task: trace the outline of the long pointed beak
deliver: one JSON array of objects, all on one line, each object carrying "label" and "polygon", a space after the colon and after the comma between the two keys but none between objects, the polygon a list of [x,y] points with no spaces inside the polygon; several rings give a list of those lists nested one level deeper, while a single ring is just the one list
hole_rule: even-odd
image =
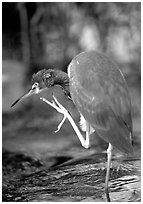
[{"label": "long pointed beak", "polygon": [[36,91],[32,89],[29,90],[29,91],[16,100],[11,106],[11,107],[15,106],[18,102],[34,94],[36,94]]}]

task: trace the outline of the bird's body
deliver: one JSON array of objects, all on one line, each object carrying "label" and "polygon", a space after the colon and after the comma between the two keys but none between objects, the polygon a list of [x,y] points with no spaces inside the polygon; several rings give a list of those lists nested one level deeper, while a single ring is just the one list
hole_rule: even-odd
[{"label": "bird's body", "polygon": [[121,72],[114,63],[105,56],[96,52],[92,51],[90,52],[84,52],[75,57],[70,64],[68,69],[68,73],[70,81],[70,93],[73,100],[76,106],[79,111],[84,117],[87,122],[94,128],[98,135],[118,149],[122,151],[127,153],[132,152],[131,138],[132,130],[131,105],[130,98],[127,85],[125,80]]},{"label": "bird's body", "polygon": [[[122,73],[114,63],[107,57],[94,51],[90,51],[81,53],[74,58],[71,62],[68,68],[68,74],[59,70],[47,69],[41,70],[32,76],[32,87],[29,92],[25,94],[13,103],[11,107],[15,105],[19,101],[33,94],[37,94],[43,90],[51,87],[55,85],[60,85],[64,91],[65,94],[72,99],[76,107],[81,115],[81,125],[83,130],[86,131],[86,139],[85,141],[77,127],[78,126],[73,125],[82,145],[86,148],[89,147],[89,136],[94,130],[102,138],[109,143],[109,147],[107,151],[107,170],[105,184],[105,190],[107,201],[110,201],[108,190],[108,184],[110,171],[110,167],[112,155],[112,150],[114,146],[121,151],[127,153],[133,153],[132,142],[132,129],[131,106],[131,102],[128,89],[126,82]],[[63,106],[58,102],[59,107],[56,106],[56,103],[51,103],[47,101],[47,103],[63,114],[65,110]],[[62,121],[58,127],[58,130],[63,123]]]}]

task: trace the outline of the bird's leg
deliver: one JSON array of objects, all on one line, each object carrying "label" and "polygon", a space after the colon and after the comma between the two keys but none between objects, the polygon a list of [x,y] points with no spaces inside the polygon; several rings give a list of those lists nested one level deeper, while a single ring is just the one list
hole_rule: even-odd
[{"label": "bird's leg", "polygon": [[90,146],[90,142],[89,138],[90,134],[90,126],[88,122],[86,120],[86,135],[85,144],[87,147],[88,149]]},{"label": "bird's leg", "polygon": [[87,148],[90,146],[89,142],[90,144],[89,137],[91,133],[90,130],[90,126],[88,122],[87,122],[84,117],[80,112],[80,122],[79,122],[81,130],[84,132],[86,132],[85,145]]},{"label": "bird's leg", "polygon": [[86,148],[88,148],[85,140],[78,128],[71,116],[69,112],[60,104],[54,95],[53,96],[54,101],[51,102],[42,97],[40,99],[42,100],[57,110],[58,112],[63,114],[64,116],[63,120],[61,122],[58,127],[57,131],[56,132],[60,130],[61,127],[66,119],[67,118],[71,124],[78,137],[80,141],[82,146]]},{"label": "bird's leg", "polygon": [[65,111],[63,113],[69,121],[71,124],[78,137],[80,141],[82,146],[86,148],[90,147],[89,146],[84,138],[78,128],[73,119],[69,113],[59,102],[53,94],[53,96],[54,100],[61,109],[61,110]]},{"label": "bird's leg", "polygon": [[60,130],[67,117],[66,114],[65,109],[64,111],[64,107],[61,107],[57,106],[57,105],[53,99],[52,103],[44,98],[42,96],[40,99],[47,103],[49,105],[56,109],[57,111],[64,114],[64,116],[62,120],[58,126],[57,130],[54,132],[56,133]]},{"label": "bird's leg", "polygon": [[66,116],[65,114],[62,120],[58,126],[57,130],[55,130],[55,133],[59,132],[59,131],[61,128],[67,117]]},{"label": "bird's leg", "polygon": [[109,145],[107,151],[107,170],[106,174],[105,187],[105,195],[106,193],[107,202],[110,202],[110,198],[108,190],[108,185],[110,174],[110,170],[112,155],[112,151],[113,147],[109,142]]}]

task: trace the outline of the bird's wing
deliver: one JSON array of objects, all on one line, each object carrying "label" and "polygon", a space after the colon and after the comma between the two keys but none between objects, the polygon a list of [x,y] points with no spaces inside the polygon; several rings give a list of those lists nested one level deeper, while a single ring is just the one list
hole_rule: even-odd
[{"label": "bird's wing", "polygon": [[[121,84],[120,81],[116,81],[108,78],[108,77],[100,75],[96,73],[92,73],[90,77],[84,79],[84,81],[79,81],[81,80],[78,75],[73,75],[70,84],[70,89],[72,98],[78,110],[82,113],[85,118],[102,138],[109,142],[114,146],[120,150],[126,152],[132,152],[132,147],[130,141],[130,129],[131,125],[130,106],[130,99],[128,95],[128,91],[123,79]],[[86,76],[88,75],[83,75]]]}]

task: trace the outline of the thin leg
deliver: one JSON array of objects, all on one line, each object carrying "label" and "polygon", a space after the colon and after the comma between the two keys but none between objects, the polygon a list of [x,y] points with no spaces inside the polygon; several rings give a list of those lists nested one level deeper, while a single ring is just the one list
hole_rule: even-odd
[{"label": "thin leg", "polygon": [[109,142],[109,145],[107,151],[107,170],[106,174],[105,187],[105,192],[107,200],[107,202],[110,202],[110,198],[108,190],[108,185],[110,174],[110,170],[112,155],[112,150],[113,148],[111,144]]},{"label": "thin leg", "polygon": [[90,137],[89,139],[90,133],[90,126],[88,122],[86,120],[86,137],[85,142],[88,149],[90,146]]},{"label": "thin leg", "polygon": [[89,137],[91,133],[90,132],[90,125],[89,124],[85,119],[81,113],[80,114],[80,120],[79,124],[82,131],[85,132],[86,132],[85,145],[87,149],[88,147],[89,149],[90,145]]},{"label": "thin leg", "polygon": [[55,130],[55,134],[56,133],[60,130],[66,119],[67,118],[65,114],[62,120],[58,126],[57,130]]},{"label": "thin leg", "polygon": [[86,145],[88,144],[87,143],[79,130],[77,126],[72,118],[70,114],[58,101],[54,95],[53,96],[54,101],[51,102],[42,97],[40,99],[42,100],[57,110],[58,112],[63,114],[64,116],[64,117],[60,124],[59,125],[57,130],[55,131],[57,132],[59,131],[66,119],[67,118],[71,124],[78,137],[80,141],[82,146],[86,148],[90,147]]}]

